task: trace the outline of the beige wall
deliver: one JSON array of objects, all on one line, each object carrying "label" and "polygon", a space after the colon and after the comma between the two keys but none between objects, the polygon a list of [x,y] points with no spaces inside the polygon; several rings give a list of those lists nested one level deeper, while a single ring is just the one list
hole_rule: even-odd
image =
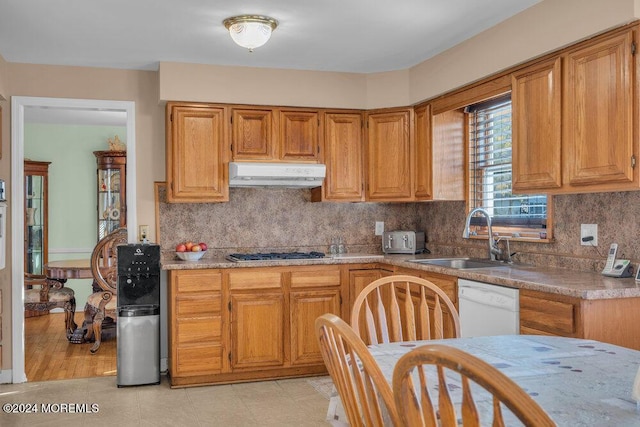
[{"label": "beige wall", "polygon": [[[545,0],[507,21],[448,51],[407,70],[386,73],[360,74],[283,70],[168,63],[162,63],[158,72],[5,63],[0,57],[0,94],[7,98],[14,96],[81,98],[134,101],[136,105],[137,181],[137,199],[138,224],[149,224],[153,233],[155,221],[154,213],[153,182],[165,178],[164,121],[163,108],[159,101],[174,100],[348,108],[375,108],[406,105],[424,100],[572,42],[627,22],[640,15],[640,0]],[[2,368],[9,368],[11,335],[10,326],[10,259],[7,269],[0,271],[0,289],[3,293],[2,312]],[[0,162],[0,178],[5,179],[10,189],[10,161],[9,102],[0,101],[2,108],[2,158]],[[9,232],[8,251],[13,243]]]},{"label": "beige wall", "polygon": [[346,108],[361,108],[368,109],[411,105],[480,79],[512,66],[617,26],[630,22],[640,15],[640,0],[544,0],[538,4],[466,41],[409,69],[383,73],[357,74],[203,65],[202,64],[160,63],[160,100],[176,100]]},{"label": "beige wall", "polygon": [[[158,103],[158,76],[157,72],[23,64],[8,63],[6,70],[7,96],[26,96],[131,101],[135,102],[136,137],[137,213],[138,224],[150,224],[151,236],[154,240],[155,226],[154,181],[164,181],[164,109]],[[0,288],[2,292],[2,369],[10,367],[11,351],[11,247],[13,243],[10,231],[7,229],[9,240],[6,248],[8,256],[6,269],[0,272]],[[7,189],[10,190],[10,149],[11,145],[9,129],[10,106],[9,102],[0,102],[3,107],[3,119],[2,158],[0,162],[0,178],[7,180]]]},{"label": "beige wall", "polygon": [[614,27],[630,22],[640,15],[640,0],[544,0],[538,4],[466,41],[410,69],[410,90],[412,103],[431,98],[515,65]]},{"label": "beige wall", "polygon": [[160,99],[164,101],[172,100],[271,105],[347,108],[365,108],[366,82],[361,74],[240,67],[234,67],[162,62],[159,69],[160,81]]}]

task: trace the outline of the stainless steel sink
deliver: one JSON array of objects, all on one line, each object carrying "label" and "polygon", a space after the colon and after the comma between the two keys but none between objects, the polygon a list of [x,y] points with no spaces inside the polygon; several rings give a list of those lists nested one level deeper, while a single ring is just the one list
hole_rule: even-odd
[{"label": "stainless steel sink", "polygon": [[438,259],[421,259],[411,260],[411,262],[422,264],[441,266],[457,269],[470,269],[494,267],[506,267],[510,265],[502,261],[494,261],[485,259],[469,258],[440,258]]}]

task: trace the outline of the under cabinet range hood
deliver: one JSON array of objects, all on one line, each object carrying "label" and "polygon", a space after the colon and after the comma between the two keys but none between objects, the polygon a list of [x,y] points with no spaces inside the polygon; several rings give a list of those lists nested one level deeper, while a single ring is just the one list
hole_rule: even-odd
[{"label": "under cabinet range hood", "polygon": [[297,188],[311,188],[321,186],[326,173],[326,166],[322,164],[279,163],[229,162],[229,187],[274,187]]}]

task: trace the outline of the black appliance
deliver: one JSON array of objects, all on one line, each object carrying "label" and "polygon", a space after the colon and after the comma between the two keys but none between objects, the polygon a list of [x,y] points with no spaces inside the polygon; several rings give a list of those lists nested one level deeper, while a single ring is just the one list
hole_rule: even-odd
[{"label": "black appliance", "polygon": [[325,253],[312,251],[312,252],[281,252],[262,253],[244,254],[236,253],[226,256],[227,260],[235,262],[256,261],[282,260],[303,259],[308,259],[321,258],[325,257]]},{"label": "black appliance", "polygon": [[117,387],[160,383],[160,249],[159,245],[141,244],[130,244],[117,246],[117,309],[118,313],[117,324]]}]

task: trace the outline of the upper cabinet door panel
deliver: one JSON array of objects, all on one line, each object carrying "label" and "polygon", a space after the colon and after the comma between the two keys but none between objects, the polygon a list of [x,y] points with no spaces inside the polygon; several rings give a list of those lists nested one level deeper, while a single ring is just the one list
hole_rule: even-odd
[{"label": "upper cabinet door panel", "polygon": [[167,147],[167,175],[168,187],[167,196],[169,202],[189,202],[228,201],[228,172],[227,168],[228,150],[229,145],[226,130],[225,109],[221,107],[203,106],[204,107],[190,106],[168,105],[170,115],[169,120],[170,129]]},{"label": "upper cabinet door panel", "polygon": [[412,200],[412,156],[410,132],[410,112],[405,110],[391,112],[369,114],[368,119],[368,148],[367,152],[368,166],[368,187],[367,196],[368,200],[391,201]]},{"label": "upper cabinet door panel", "polygon": [[318,162],[319,140],[319,116],[318,112],[298,111],[283,111],[280,112],[280,159],[287,160],[314,162]]},{"label": "upper cabinet door panel", "polygon": [[232,114],[232,134],[233,160],[272,160],[276,158],[274,138],[274,115],[272,110],[233,109]]},{"label": "upper cabinet door panel", "polygon": [[523,191],[559,188],[562,184],[561,165],[561,57],[512,74],[512,108],[513,144],[512,148],[513,180],[513,191]]},{"label": "upper cabinet door panel", "polygon": [[632,54],[633,30],[624,33],[578,49],[567,54],[566,131],[565,145],[567,149],[565,158],[568,173],[566,179],[569,185],[580,186],[613,183],[628,183],[634,180],[632,161],[634,150],[634,59]]},{"label": "upper cabinet door panel", "polygon": [[324,184],[325,200],[360,201],[364,199],[363,186],[362,115],[357,113],[333,113],[325,115],[324,147],[324,157],[327,169],[327,176]]},{"label": "upper cabinet door panel", "polygon": [[415,196],[417,200],[428,200],[432,199],[432,177],[433,173],[432,156],[432,136],[431,113],[430,105],[426,105],[415,110],[415,165],[416,183]]}]

